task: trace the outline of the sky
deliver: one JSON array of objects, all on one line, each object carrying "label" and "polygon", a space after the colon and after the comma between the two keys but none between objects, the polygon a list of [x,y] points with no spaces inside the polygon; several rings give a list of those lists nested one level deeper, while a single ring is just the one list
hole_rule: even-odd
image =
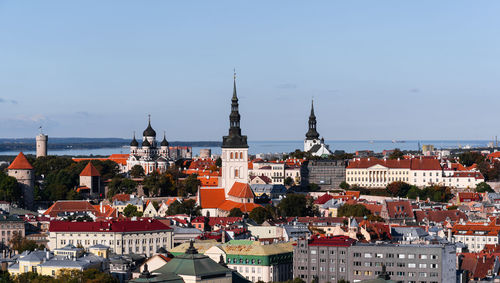
[{"label": "sky", "polygon": [[302,140],[305,136],[311,100],[314,98],[319,133],[328,140],[490,139],[499,133],[500,112],[497,105],[500,100],[500,1],[292,1],[110,1],[91,0],[79,1],[10,1],[0,0],[0,138],[33,137],[41,124],[49,137],[131,137],[134,130],[140,135],[147,125],[147,116],[151,113],[152,125],[160,136],[165,130],[168,140],[219,140],[228,132],[234,68],[236,67],[242,131],[251,140]]}]

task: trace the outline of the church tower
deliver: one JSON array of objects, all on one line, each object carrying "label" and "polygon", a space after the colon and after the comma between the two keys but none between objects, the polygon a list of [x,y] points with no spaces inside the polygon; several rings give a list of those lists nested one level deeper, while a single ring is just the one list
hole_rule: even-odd
[{"label": "church tower", "polygon": [[306,138],[304,142],[304,151],[306,152],[310,150],[314,145],[319,144],[320,144],[319,135],[316,128],[317,120],[316,122],[316,117],[314,113],[314,109],[313,100],[311,103],[311,110],[308,123],[309,127],[308,131],[306,134]]},{"label": "church tower", "polygon": [[223,137],[222,150],[222,175],[221,184],[225,191],[226,197],[235,182],[248,183],[248,151],[247,136],[241,135],[239,107],[236,89],[236,74],[234,74],[233,83],[233,94],[231,102],[230,124],[229,133],[228,135]]},{"label": "church tower", "polygon": [[42,133],[42,127],[40,127],[40,133],[37,137],[36,135],[36,158],[40,157],[44,157],[47,156],[47,146],[48,136]]}]

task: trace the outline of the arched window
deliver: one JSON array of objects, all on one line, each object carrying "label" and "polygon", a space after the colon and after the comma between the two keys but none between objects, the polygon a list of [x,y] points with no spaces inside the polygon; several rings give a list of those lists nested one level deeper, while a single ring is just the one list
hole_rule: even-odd
[{"label": "arched window", "polygon": [[233,152],[231,152],[230,155],[230,159],[233,159]]},{"label": "arched window", "polygon": [[236,169],[234,171],[234,177],[239,177],[239,171],[240,170]]},{"label": "arched window", "polygon": [[240,159],[243,159],[243,154],[244,153],[240,152]]}]

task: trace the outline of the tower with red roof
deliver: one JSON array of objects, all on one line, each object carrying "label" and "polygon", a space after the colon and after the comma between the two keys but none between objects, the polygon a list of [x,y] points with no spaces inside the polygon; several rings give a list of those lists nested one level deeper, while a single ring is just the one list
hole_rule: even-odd
[{"label": "tower with red roof", "polygon": [[15,178],[21,186],[23,191],[23,196],[25,208],[30,209],[33,207],[33,203],[34,199],[33,195],[34,187],[34,169],[23,153],[21,151],[8,168],[8,175]]},{"label": "tower with red roof", "polygon": [[96,167],[89,161],[85,168],[82,171],[79,176],[80,182],[80,186],[89,188],[91,193],[95,195],[97,195],[101,192],[100,189],[100,174]]}]

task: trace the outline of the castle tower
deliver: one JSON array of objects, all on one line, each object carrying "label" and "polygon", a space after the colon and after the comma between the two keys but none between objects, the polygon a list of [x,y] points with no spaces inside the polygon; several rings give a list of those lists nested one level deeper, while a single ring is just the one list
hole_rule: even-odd
[{"label": "castle tower", "polygon": [[35,179],[33,167],[21,151],[8,168],[8,175],[15,178],[21,186],[23,191],[24,205],[28,210],[33,208],[34,195],[33,197],[34,185],[34,181]]},{"label": "castle tower", "polygon": [[89,188],[91,193],[91,194],[98,195],[100,192],[100,174],[93,164],[89,161],[85,168],[82,171],[79,176],[80,184],[80,186],[84,186]]},{"label": "castle tower", "polygon": [[319,137],[319,133],[317,132],[316,125],[317,124],[316,117],[314,113],[314,109],[313,100],[311,103],[311,110],[309,118],[308,127],[308,131],[306,134],[306,138],[304,142],[304,151],[306,152],[310,150],[315,145],[320,143]]},{"label": "castle tower", "polygon": [[47,156],[47,148],[48,136],[44,134],[43,133],[41,130],[42,128],[40,126],[40,134],[36,136],[36,158],[44,156]]},{"label": "castle tower", "polygon": [[226,197],[235,182],[246,183],[248,182],[248,151],[247,136],[241,135],[239,107],[236,89],[236,74],[234,74],[233,85],[233,93],[231,106],[229,135],[223,137],[222,150],[222,173],[221,184],[223,188],[224,186]]}]

